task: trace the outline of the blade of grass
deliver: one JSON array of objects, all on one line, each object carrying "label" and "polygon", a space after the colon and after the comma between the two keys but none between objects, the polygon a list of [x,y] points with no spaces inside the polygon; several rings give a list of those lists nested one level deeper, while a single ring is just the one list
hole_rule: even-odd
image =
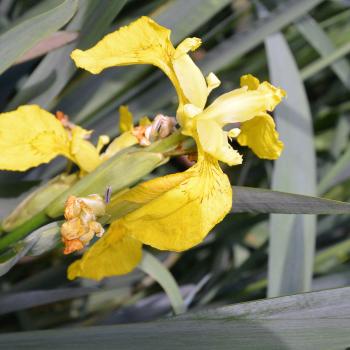
[{"label": "blade of grass", "polygon": [[222,69],[260,44],[270,35],[277,32],[290,23],[302,16],[324,0],[296,0],[290,0],[270,13],[266,18],[260,20],[248,31],[231,37],[215,47],[215,49],[208,53],[200,65],[201,69],[203,69],[205,73]]},{"label": "blade of grass", "polygon": [[1,53],[0,68],[0,74],[6,70],[10,66],[27,51],[43,39],[49,36],[65,25],[74,15],[77,7],[77,0],[57,0],[55,1],[50,1],[39,4],[35,16],[28,18],[26,18],[0,36],[0,47],[4,48]]},{"label": "blade of grass", "polygon": [[[347,43],[342,46],[338,48],[331,53],[319,59],[302,69],[300,74],[302,79],[305,80],[309,79],[311,77],[323,69],[327,67],[337,61],[350,52],[350,43]],[[349,76],[346,75],[343,77],[349,81]]]},{"label": "blade of grass", "polygon": [[62,349],[74,347],[89,349],[95,349],[101,346],[101,338],[103,342],[103,349],[114,349],[117,343],[119,348],[131,350],[135,349],[152,350],[159,347],[159,343],[164,348],[171,350],[184,349],[199,349],[203,350],[216,349],[228,350],[233,348],[233,344],[237,344],[236,348],[249,350],[282,349],[288,350],[311,349],[324,349],[331,350],[346,349],[350,342],[349,326],[350,304],[350,288],[343,288],[270,299],[233,305],[178,317],[154,322],[120,325],[92,327],[81,329],[77,328],[4,334],[0,335],[0,344],[2,348],[9,349],[22,347],[28,349]]},{"label": "blade of grass", "polygon": [[320,181],[318,185],[318,193],[322,194],[327,192],[330,188],[340,183],[349,178],[350,174],[350,148],[348,148],[339,158],[328,170],[324,175]]},{"label": "blade of grass", "polygon": [[48,304],[57,302],[81,297],[86,296],[94,292],[100,291],[98,288],[90,287],[83,287],[81,288],[59,288],[52,290],[39,290],[22,292],[5,294],[1,295],[0,306],[0,315],[23,310],[30,308]]},{"label": "blade of grass", "polygon": [[176,282],[171,274],[165,266],[160,262],[151,254],[148,252],[144,251],[142,260],[139,265],[138,268],[149,275],[160,284],[168,296],[175,314],[180,314],[186,311],[186,307],[179,288]]},{"label": "blade of grass", "polygon": [[233,186],[233,203],[232,212],[235,213],[270,213],[293,214],[329,214],[333,215],[350,213],[350,203],[309,196],[263,189],[245,187]]},{"label": "blade of grass", "polygon": [[[282,155],[275,163],[272,178],[272,189],[300,194],[314,195],[316,191],[316,170],[315,153],[313,141],[312,119],[306,94],[294,58],[286,41],[282,34],[276,33],[265,40],[269,69],[271,80],[274,85],[283,87],[287,92],[288,96],[276,110],[275,117],[280,137],[285,145]],[[310,290],[311,285],[316,225],[316,218],[312,216],[297,216],[293,215],[285,216],[272,214],[270,220],[270,239],[268,273],[268,293],[270,297],[306,291]]]},{"label": "blade of grass", "polygon": [[39,42],[22,56],[14,63],[17,64],[22,63],[41,56],[49,52],[59,48],[77,39],[79,33],[73,32],[63,31],[59,31],[54,33],[49,37],[44,39]]},{"label": "blade of grass", "polygon": [[79,2],[78,13],[67,27],[66,30],[80,32],[80,38],[75,42],[48,54],[41,62],[24,84],[22,88],[7,107],[8,111],[22,104],[29,103],[39,104],[42,108],[49,108],[54,100],[66,85],[76,71],[77,70],[73,62],[70,58],[70,54],[75,47],[86,48],[93,44],[104,35],[107,29],[125,4],[126,0],[113,1],[107,0],[97,1],[89,0]]},{"label": "blade of grass", "polygon": [[[332,54],[336,49],[329,37],[316,21],[309,15],[307,15],[295,23],[298,29],[311,46],[313,46],[319,53],[322,57],[326,57]],[[331,69],[332,69],[339,79],[347,89],[350,89],[350,66],[347,60],[342,58],[330,64]],[[308,75],[304,71],[304,74]]]}]

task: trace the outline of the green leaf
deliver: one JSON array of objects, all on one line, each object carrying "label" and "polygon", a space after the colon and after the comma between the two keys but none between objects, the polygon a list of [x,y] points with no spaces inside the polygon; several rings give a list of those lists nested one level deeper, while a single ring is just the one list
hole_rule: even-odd
[{"label": "green leaf", "polygon": [[8,110],[13,109],[19,105],[27,103],[39,104],[43,108],[50,108],[52,102],[62,90],[77,70],[73,62],[70,58],[70,54],[75,47],[86,48],[93,44],[102,37],[116,16],[126,3],[126,0],[113,1],[107,0],[96,1],[92,0],[79,1],[79,8],[77,14],[69,24],[66,29],[68,31],[76,31],[80,34],[79,39],[75,42],[48,54],[41,62],[24,84],[21,89],[7,107]]},{"label": "green leaf", "polygon": [[[232,213],[268,213],[291,214],[327,214],[331,215],[350,214],[350,203],[315,197],[291,193],[282,192],[263,189],[245,187],[233,186],[233,202]],[[286,218],[284,215],[280,218]]]},{"label": "green leaf", "polygon": [[60,226],[59,222],[52,222],[52,223],[45,225],[34,231],[25,238],[17,242],[8,250],[4,253],[0,255],[0,276],[5,274],[23,257],[27,255],[36,256],[40,255],[56,247],[60,239]]},{"label": "green leaf", "polygon": [[36,238],[32,238],[25,241],[19,242],[12,247],[12,248],[8,250],[4,253],[0,255],[0,276],[2,276],[8,272],[20,259],[26,255],[28,251],[32,248],[36,241]]},{"label": "green leaf", "polygon": [[348,330],[348,319],[350,312],[350,287],[269,299],[232,305],[154,322],[82,328],[74,328],[28,332],[20,332],[0,335],[0,346],[5,349],[23,348],[30,349],[62,349],[74,346],[87,350],[102,346],[105,349],[115,349],[117,344],[118,348],[132,350],[136,349],[151,350],[158,349],[160,345],[168,350],[189,349],[198,349],[205,350],[214,349],[227,350],[236,349],[283,350],[322,349],[333,350],[346,349],[350,343],[350,334]]},{"label": "green leaf", "polygon": [[[350,43],[347,43],[342,46],[336,49],[327,55],[315,61],[302,69],[301,74],[302,80],[306,80],[315,74],[328,66],[333,64],[341,59],[348,54],[349,54],[350,50]],[[344,75],[343,80],[347,79],[348,82],[349,80],[349,75]]]},{"label": "green leaf", "polygon": [[80,288],[60,288],[52,290],[41,290],[29,291],[14,293],[10,293],[2,296],[0,302],[0,315],[23,310],[34,307],[71,299],[86,296],[94,292],[100,291],[98,288],[90,287],[84,287]]},{"label": "green leaf", "polygon": [[41,56],[49,52],[59,48],[77,39],[79,33],[75,32],[62,31],[58,31],[54,33],[49,37],[45,38],[39,42],[16,61],[15,64],[17,64],[25,62]]},{"label": "green leaf", "polygon": [[233,61],[247,53],[260,44],[270,35],[277,32],[290,23],[304,15],[314,7],[324,0],[289,0],[282,6],[273,11],[267,16],[256,23],[252,28],[245,32],[235,35],[216,46],[214,50],[210,51],[206,56],[200,65],[201,69],[207,73],[211,71],[217,71],[224,68],[233,62]]},{"label": "green leaf", "polygon": [[27,16],[21,21],[0,36],[0,47],[7,49],[1,51],[0,74],[3,72],[15,62],[27,51],[43,39],[49,36],[65,25],[74,15],[77,7],[77,0],[56,0],[54,1],[46,1],[38,5],[37,10],[33,16],[29,18]]},{"label": "green leaf", "polygon": [[[329,37],[316,21],[310,16],[306,15],[300,20],[296,24],[297,28],[303,35],[310,45],[312,45],[319,53],[324,58],[333,53],[336,49]],[[346,88],[350,90],[350,66],[347,60],[342,58],[330,64],[331,68]],[[304,78],[305,76],[305,70],[304,72]]]},{"label": "green leaf", "polygon": [[350,134],[350,120],[349,116],[345,114],[341,114],[338,119],[337,124],[334,131],[334,137],[331,146],[330,152],[334,159],[336,159],[340,157],[342,153],[346,148],[348,143],[348,139]]},{"label": "green leaf", "polygon": [[350,148],[348,148],[339,158],[327,171],[324,175],[319,183],[318,188],[318,193],[322,194],[328,191],[332,187],[340,183],[349,178],[350,174]]},{"label": "green leaf", "polygon": [[[271,82],[275,85],[283,87],[287,92],[288,97],[276,108],[275,116],[278,132],[285,145],[282,155],[274,164],[274,169],[272,177],[272,189],[291,192],[298,194],[307,194],[312,195],[316,194],[316,167],[312,120],[309,106],[303,83],[300,78],[299,71],[287,42],[281,33],[277,33],[272,35],[265,40]],[[268,276],[268,296],[277,296],[310,290],[311,285],[316,226],[316,218],[312,216],[290,216],[272,215],[270,219],[270,238]]]},{"label": "green leaf", "polygon": [[186,307],[179,288],[175,280],[167,268],[160,262],[151,254],[149,252],[143,251],[143,255],[142,260],[138,266],[142,271],[149,275],[159,283],[166,293],[169,298],[175,314],[180,314],[186,311]]}]

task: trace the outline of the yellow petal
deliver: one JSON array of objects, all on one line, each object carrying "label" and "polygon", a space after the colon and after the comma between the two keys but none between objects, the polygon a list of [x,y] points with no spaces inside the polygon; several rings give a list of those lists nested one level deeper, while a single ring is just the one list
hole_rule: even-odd
[{"label": "yellow petal", "polygon": [[85,51],[79,50],[73,50],[71,57],[77,66],[85,69],[96,75],[106,68],[116,66],[139,64],[151,64],[163,70],[172,82],[177,92],[179,98],[180,104],[185,103],[184,96],[173,69],[172,62],[173,55],[175,54],[175,49],[170,40],[170,30],[158,24],[149,17],[143,16],[127,26],[125,26],[114,32],[107,35],[93,47]]},{"label": "yellow petal", "polygon": [[152,124],[152,121],[146,116],[142,117],[141,117],[139,122],[139,126],[148,126]]},{"label": "yellow petal", "polygon": [[208,87],[208,96],[211,92],[211,91],[219,86],[220,86],[221,82],[215,74],[211,72],[206,78],[206,80]]},{"label": "yellow petal", "polygon": [[201,39],[194,37],[190,38],[187,38],[182,41],[177,47],[175,51],[174,58],[175,59],[179,58],[181,56],[186,54],[190,51],[194,51],[202,44]]},{"label": "yellow petal", "polygon": [[28,105],[20,107],[14,111],[0,114],[0,147],[1,151],[0,162],[0,170],[11,170],[24,171],[28,169],[50,161],[58,155],[64,155],[69,157],[69,140],[68,135],[60,122],[50,113],[42,109],[36,105]]},{"label": "yellow petal", "polygon": [[232,148],[228,142],[228,136],[215,121],[209,120],[198,120],[197,125],[197,130],[201,146],[205,152],[209,154],[216,159],[226,163],[231,166],[243,163],[242,162],[242,157],[237,151]]},{"label": "yellow petal", "polygon": [[110,158],[121,150],[139,143],[138,142],[138,139],[129,131],[125,132],[118,137],[114,139],[110,145],[108,146],[106,150],[100,157],[101,160],[104,161]]},{"label": "yellow petal", "polygon": [[107,35],[93,47],[85,51],[79,50],[74,50],[71,55],[77,66],[85,69],[94,74],[100,73],[103,69],[114,66],[137,64],[151,64],[162,67],[173,54],[175,50],[170,40],[170,30],[157,24],[149,17],[143,16],[129,25],[125,26],[114,32]]},{"label": "yellow petal", "polygon": [[240,79],[240,86],[242,87],[247,86],[249,90],[257,90],[260,84],[259,80],[257,78],[250,74],[246,74],[248,75],[243,75]]},{"label": "yellow petal", "polygon": [[71,154],[71,159],[83,170],[87,172],[92,172],[101,162],[98,150],[92,143],[84,139],[92,133],[78,126],[75,126],[72,131],[72,136],[70,152]]},{"label": "yellow petal", "polygon": [[237,128],[233,128],[229,130],[227,134],[230,139],[235,138],[237,138],[241,132],[241,129]]},{"label": "yellow petal", "polygon": [[187,38],[181,43],[180,43],[175,52],[173,60],[173,67],[182,90],[185,96],[190,103],[201,109],[205,107],[208,94],[208,90],[205,78],[200,70],[187,53],[188,51],[196,49],[201,43],[200,39],[196,38]]},{"label": "yellow petal", "polygon": [[241,124],[241,132],[237,139],[239,143],[243,146],[247,146],[252,149],[255,154],[259,157],[265,159],[277,159],[280,155],[283,149],[283,142],[279,140],[279,135],[275,128],[275,124],[273,118],[269,115],[265,113],[257,116],[252,119]]},{"label": "yellow petal", "polygon": [[119,107],[120,121],[120,132],[132,131],[133,129],[133,116],[131,112],[129,110],[127,106],[123,106],[123,105]]},{"label": "yellow petal", "polygon": [[117,221],[125,228],[127,234],[144,243],[163,250],[182,251],[190,248],[200,243],[214,226],[224,218],[231,208],[232,202],[232,191],[228,178],[221,170],[217,162],[213,160],[202,159],[194,166],[185,172],[154,179],[140,185],[120,196],[118,201],[122,209],[127,205],[134,204],[135,209]]},{"label": "yellow petal", "polygon": [[81,259],[74,262],[68,269],[68,279],[74,279],[78,277],[83,277],[98,280],[109,276],[126,274],[133,270],[138,264],[140,262],[142,254],[142,244],[130,237],[125,235],[124,229],[117,223],[112,223],[106,234],[87,251]]},{"label": "yellow petal", "polygon": [[285,95],[285,91],[275,87],[267,82],[263,82],[256,90],[248,90],[248,86],[243,87],[222,95],[215,100],[198,118],[203,119],[215,119],[218,123],[223,125],[228,123],[243,122],[252,118],[261,113],[268,111],[273,111],[276,106],[282,99]]},{"label": "yellow petal", "polygon": [[97,148],[97,152],[100,153],[103,147],[109,143],[110,141],[110,139],[108,135],[100,135],[98,139],[98,142],[96,148]]}]

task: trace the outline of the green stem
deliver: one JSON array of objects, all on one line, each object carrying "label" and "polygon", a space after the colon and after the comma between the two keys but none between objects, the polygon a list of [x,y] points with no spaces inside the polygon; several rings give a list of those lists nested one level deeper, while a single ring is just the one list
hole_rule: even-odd
[{"label": "green stem", "polygon": [[19,240],[24,237],[37,228],[45,224],[50,222],[50,218],[42,211],[37,214],[30,219],[14,230],[8,233],[2,238],[0,240],[0,251],[4,250],[6,248],[13,243],[17,242]]}]

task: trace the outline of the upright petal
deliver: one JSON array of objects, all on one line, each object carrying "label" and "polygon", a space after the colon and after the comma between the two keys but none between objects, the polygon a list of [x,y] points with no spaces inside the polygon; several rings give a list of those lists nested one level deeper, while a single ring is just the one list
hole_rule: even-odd
[{"label": "upright petal", "polygon": [[139,186],[119,198],[119,206],[123,210],[128,207],[132,210],[117,221],[125,228],[127,234],[144,243],[161,250],[182,251],[190,248],[200,243],[214,226],[224,218],[232,206],[232,192],[228,178],[221,170],[216,161],[206,158],[201,160],[194,166],[185,172],[166,176],[149,181]]},{"label": "upright petal", "polygon": [[208,95],[210,94],[212,90],[220,86],[221,82],[217,76],[213,73],[212,72],[206,77],[206,81],[208,86]]},{"label": "upright petal", "polygon": [[134,126],[133,123],[133,116],[131,112],[129,110],[127,106],[126,106],[123,105],[119,107],[119,113],[120,123],[119,121],[120,127],[120,132],[124,133],[122,132],[132,131]]},{"label": "upright petal", "polygon": [[130,237],[125,235],[125,230],[116,222],[110,225],[110,227],[104,236],[97,242],[84,254],[82,258],[74,262],[68,269],[68,278],[73,279],[81,277],[99,280],[106,277],[125,274],[130,272],[137,266],[141,259],[142,255],[142,243]]},{"label": "upright petal", "polygon": [[188,51],[192,51],[199,47],[201,43],[201,40],[197,38],[187,38],[177,47],[172,61],[173,67],[182,90],[189,103],[194,105],[201,109],[204,108],[207,100],[208,92],[207,84],[203,74],[187,53]]},{"label": "upright petal", "polygon": [[279,140],[279,134],[275,129],[275,125],[274,121],[272,117],[266,113],[257,116],[241,124],[241,132],[236,140],[243,146],[247,146],[252,149],[255,154],[259,157],[265,159],[278,159],[283,149],[283,142]]},{"label": "upright petal", "polygon": [[32,167],[48,162],[60,154],[69,157],[70,145],[68,135],[61,123],[50,113],[42,109],[36,105],[26,105],[18,108],[17,110],[0,114],[0,147],[1,151],[0,162],[0,170],[9,170],[24,171]]},{"label": "upright petal", "polygon": [[242,163],[242,156],[235,150],[231,147],[228,141],[227,133],[223,131],[219,125],[215,121],[211,120],[198,120],[197,125],[197,130],[200,144],[204,151],[209,154],[216,159],[226,163],[231,166],[233,165],[237,165]]}]

